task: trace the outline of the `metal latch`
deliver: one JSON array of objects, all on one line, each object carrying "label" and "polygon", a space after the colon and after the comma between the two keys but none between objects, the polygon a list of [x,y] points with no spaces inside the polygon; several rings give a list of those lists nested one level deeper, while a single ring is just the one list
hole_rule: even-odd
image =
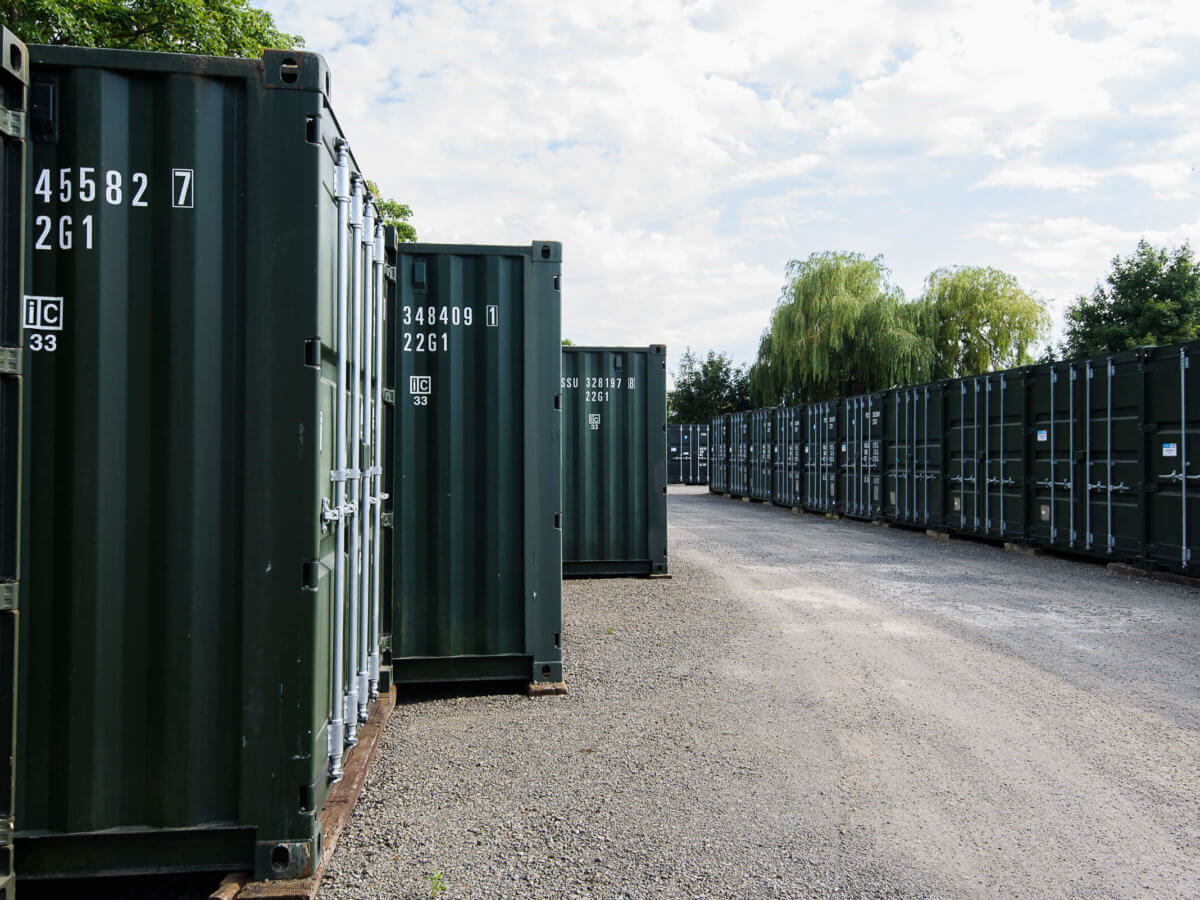
[{"label": "metal latch", "polygon": [[0,349],[0,375],[22,375],[22,351],[20,347],[2,346]]},{"label": "metal latch", "polygon": [[383,512],[381,518],[381,527],[392,528],[393,526],[393,512],[389,511],[387,512]]},{"label": "metal latch", "polygon": [[395,390],[390,388],[385,388],[383,391],[383,398],[386,403],[394,405],[395,403]]},{"label": "metal latch", "polygon": [[26,115],[23,111],[13,110],[0,106],[0,131],[9,136],[18,139],[26,139]]},{"label": "metal latch", "polygon": [[0,610],[13,610],[17,608],[19,591],[19,582],[5,582],[0,584]]}]

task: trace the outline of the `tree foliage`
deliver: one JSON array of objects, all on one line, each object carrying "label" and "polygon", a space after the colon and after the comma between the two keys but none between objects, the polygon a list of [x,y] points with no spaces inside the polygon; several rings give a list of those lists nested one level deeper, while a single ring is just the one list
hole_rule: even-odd
[{"label": "tree foliage", "polygon": [[1012,275],[987,267],[939,268],[927,278],[925,290],[917,305],[917,331],[929,344],[930,371],[926,374],[929,380],[972,375],[1032,363],[1031,350],[1048,331],[1050,320],[1044,304],[1026,292]]},{"label": "tree foliage", "polygon": [[903,292],[889,281],[890,274],[880,257],[867,258],[863,254],[828,251],[790,262],[782,296],[761,339],[757,360],[751,372],[751,389],[755,404],[770,405],[829,399],[915,378],[928,367],[927,350],[916,332],[915,309],[904,301]]},{"label": "tree foliage", "polygon": [[253,7],[245,0],[9,0],[3,4],[2,20],[24,42],[256,58],[267,48],[290,49],[304,45],[301,37],[279,31],[270,12]]},{"label": "tree foliage", "polygon": [[669,420],[674,423],[705,423],[718,414],[751,409],[748,376],[743,367],[735,367],[728,355],[710,350],[703,359],[698,358],[689,347],[681,355],[675,381],[675,388],[668,396]]},{"label": "tree foliage", "polygon": [[880,257],[869,258],[861,254],[829,251],[789,264],[782,296],[761,339],[751,379],[754,401],[758,406],[817,401],[950,376],[971,375],[1030,361],[1030,350],[1050,327],[1044,304],[1024,291],[1012,276],[991,268],[963,267],[940,269],[929,275],[923,296],[911,302],[890,281],[890,273]]},{"label": "tree foliage", "polygon": [[1125,258],[1114,257],[1111,270],[1103,283],[1098,283],[1091,294],[1079,296],[1068,309],[1066,315],[1066,337],[1059,351],[1066,358],[1110,353],[1134,347],[1194,340],[1200,335],[1200,265],[1187,244],[1172,250],[1155,247],[1142,238],[1133,254]]},{"label": "tree foliage", "polygon": [[381,193],[375,182],[367,180],[367,185],[371,194],[375,199],[375,205],[382,217],[385,225],[391,225],[396,229],[399,242],[417,242],[417,234],[415,227],[411,224],[412,210],[408,205],[394,200],[381,198]]}]

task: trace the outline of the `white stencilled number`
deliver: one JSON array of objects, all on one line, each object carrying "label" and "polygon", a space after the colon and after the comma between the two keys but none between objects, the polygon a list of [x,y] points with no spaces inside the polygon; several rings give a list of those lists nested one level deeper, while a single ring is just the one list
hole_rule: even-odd
[{"label": "white stencilled number", "polygon": [[177,208],[190,208],[194,207],[193,198],[193,169],[172,169],[173,192],[172,205]]},{"label": "white stencilled number", "polygon": [[132,182],[136,186],[136,190],[130,204],[135,207],[144,207],[149,204],[142,198],[148,186],[148,177],[146,173],[136,172],[131,177]]},{"label": "white stencilled number", "polygon": [[41,199],[45,203],[49,203],[52,198],[51,182],[49,169],[42,169],[39,175],[35,188],[35,192]]},{"label": "white stencilled number", "polygon": [[52,229],[52,219],[48,216],[37,216],[34,227],[42,229],[41,230],[35,242],[35,249],[40,250],[49,250],[53,249],[47,241]]},{"label": "white stencilled number", "polygon": [[72,193],[71,168],[59,169],[59,184],[60,188],[59,197],[59,202],[70,202]]},{"label": "white stencilled number", "polygon": [[113,170],[106,171],[106,184],[105,199],[111,205],[119,205],[122,201],[123,194],[121,173]]},{"label": "white stencilled number", "polygon": [[471,307],[463,307],[463,321],[466,326],[472,325],[473,315],[473,311]]},{"label": "white stencilled number", "polygon": [[[71,216],[59,217],[56,230],[51,216],[38,216],[35,220],[35,228],[38,232],[34,245],[36,250],[71,250],[73,246],[73,220]],[[94,242],[93,235],[94,227],[93,216],[87,215],[81,222],[83,230],[84,249],[91,250]],[[52,237],[56,238],[56,244]]]},{"label": "white stencilled number", "polygon": [[43,351],[54,352],[57,348],[57,344],[56,335],[50,334],[43,334],[35,332],[30,334],[29,343],[30,349],[34,351]]},{"label": "white stencilled number", "polygon": [[412,397],[414,406],[428,406],[428,396],[424,395],[417,395]]},{"label": "white stencilled number", "polygon": [[404,352],[412,352],[412,335],[409,331],[403,334],[404,338]]},{"label": "white stencilled number", "polygon": [[95,199],[96,182],[92,176],[95,171],[95,167],[81,167],[79,170],[79,200],[83,202],[93,202]]}]

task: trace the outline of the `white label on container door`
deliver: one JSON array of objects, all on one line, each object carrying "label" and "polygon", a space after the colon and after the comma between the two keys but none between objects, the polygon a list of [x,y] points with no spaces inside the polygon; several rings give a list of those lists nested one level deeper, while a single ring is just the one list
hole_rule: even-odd
[{"label": "white label on container door", "polygon": [[1044,429],[1037,430],[1037,442],[1048,442],[1048,430]]},{"label": "white label on container door", "polygon": [[64,329],[64,298],[44,296],[26,295],[23,299],[23,311],[22,322],[27,333],[25,343],[29,350],[53,352],[57,349],[58,333]]},{"label": "white label on container door", "polygon": [[1178,448],[1176,443],[1164,443],[1162,446],[1162,457],[1178,457]]},{"label": "white label on container door", "polygon": [[412,375],[410,378],[410,394],[412,397],[414,406],[424,406],[428,405],[429,396],[432,392],[432,377],[427,375]]}]

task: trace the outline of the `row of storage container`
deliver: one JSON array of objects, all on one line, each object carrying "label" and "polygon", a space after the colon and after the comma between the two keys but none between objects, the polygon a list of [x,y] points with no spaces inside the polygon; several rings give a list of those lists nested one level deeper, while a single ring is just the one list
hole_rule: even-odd
[{"label": "row of storage container", "polygon": [[704,485],[708,483],[709,424],[668,424],[667,429],[667,460],[668,484]]},{"label": "row of storage container", "polygon": [[665,348],[560,348],[561,245],[544,241],[514,248],[400,243],[378,213],[330,103],[332,75],[317,54],[271,51],[252,61],[25,45],[4,29],[0,262],[0,689],[8,763],[0,796],[0,898],[11,898],[14,879],[211,870],[284,878],[308,875],[321,853],[320,809],[376,697],[393,685],[466,680],[561,681],[561,575],[665,572]]},{"label": "row of storage container", "polygon": [[712,422],[711,490],[807,510],[889,522],[1045,548],[1189,574],[1200,512],[1200,376],[1190,365],[1199,343],[1138,349],[1097,358],[1033,366],[816,403],[726,415]]}]

